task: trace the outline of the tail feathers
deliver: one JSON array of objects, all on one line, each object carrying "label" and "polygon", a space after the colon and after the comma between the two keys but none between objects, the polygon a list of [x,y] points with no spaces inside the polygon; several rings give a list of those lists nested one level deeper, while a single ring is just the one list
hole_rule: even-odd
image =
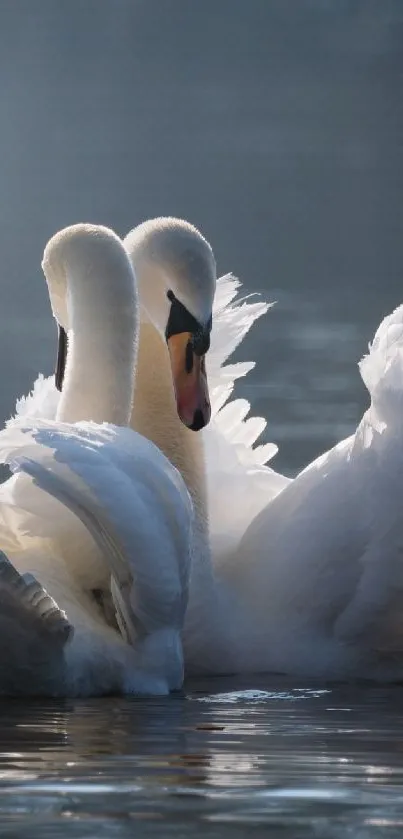
[{"label": "tail feathers", "polygon": [[35,578],[31,575],[20,575],[8,559],[4,553],[0,552],[0,695],[7,696],[59,695],[64,681],[64,647],[73,634],[73,629],[64,613]]}]

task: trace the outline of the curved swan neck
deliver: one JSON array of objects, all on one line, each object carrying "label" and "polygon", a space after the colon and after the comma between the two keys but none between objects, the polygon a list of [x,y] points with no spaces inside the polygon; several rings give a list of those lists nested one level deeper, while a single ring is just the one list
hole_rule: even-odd
[{"label": "curved swan neck", "polygon": [[126,256],[123,252],[120,260],[97,260],[93,267],[93,276],[89,276],[88,266],[81,274],[79,268],[66,267],[67,295],[69,318],[69,345],[64,384],[57,415],[58,420],[72,422],[83,420],[92,420],[96,422],[108,422],[123,426],[129,423],[133,399],[133,372],[135,368],[137,348],[137,302],[135,285],[131,267],[124,261]]},{"label": "curved swan neck", "polygon": [[210,550],[207,504],[207,495],[203,436],[186,428],[178,418],[173,390],[171,370],[166,347],[157,330],[152,324],[142,322],[140,328],[140,338],[136,377],[135,398],[130,424],[132,428],[152,440],[164,453],[181,474],[192,497],[195,513],[191,551],[191,565],[188,606],[183,640],[186,660],[192,662],[192,671],[200,673],[199,662],[204,662],[206,645],[212,637],[217,638],[215,618],[206,627],[206,609],[219,619],[221,615]]},{"label": "curved swan neck", "polygon": [[205,532],[207,542],[207,516],[206,487],[203,440],[201,435],[187,429],[178,417],[173,389],[171,369],[167,349],[156,328],[149,322],[142,322],[140,328],[140,339],[136,373],[135,400],[130,422],[131,427],[155,443],[182,475],[192,497],[196,512],[197,526],[201,534]]}]

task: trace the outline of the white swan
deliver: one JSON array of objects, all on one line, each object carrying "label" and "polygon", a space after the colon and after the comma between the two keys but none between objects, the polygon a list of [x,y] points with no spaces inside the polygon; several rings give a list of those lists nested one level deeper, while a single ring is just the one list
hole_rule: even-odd
[{"label": "white swan", "polygon": [[[249,405],[245,400],[234,400],[227,404],[237,378],[246,374],[254,365],[248,362],[224,366],[255,320],[267,311],[266,303],[244,300],[233,303],[240,283],[230,274],[216,280],[216,265],[211,246],[194,226],[175,218],[160,218],[143,223],[129,233],[124,242],[136,274],[139,289],[141,325],[135,389],[136,394],[130,423],[133,428],[154,441],[183,475],[193,499],[196,511],[196,553],[207,558],[211,547],[217,564],[219,554],[232,550],[249,523],[266,502],[287,484],[288,480],[264,465],[278,450],[272,445],[253,447],[267,424],[262,418],[248,417]],[[208,379],[212,420],[208,425],[209,413],[203,418],[197,415],[197,410],[206,393]],[[185,371],[190,351],[192,368],[190,375]],[[190,429],[195,426],[205,426],[201,435]],[[231,506],[226,502],[229,490],[232,498]],[[206,362],[207,379],[203,371]]]},{"label": "white swan", "polygon": [[[137,306],[133,271],[120,240],[109,229],[80,224],[55,235],[46,248],[43,263],[55,315],[70,337],[63,391],[54,422],[22,417],[0,433],[1,458],[17,471],[23,470],[0,488],[0,542],[6,544],[16,572],[4,560],[5,582],[0,595],[11,601],[5,615],[0,609],[0,631],[9,648],[0,650],[0,692],[82,695],[116,692],[165,692],[182,684],[183,664],[180,636],[187,598],[191,504],[182,480],[154,445],[129,430],[110,425],[71,422],[89,415],[99,422],[105,419],[118,424],[127,424],[131,411],[136,349]],[[91,590],[100,586],[107,591],[111,572],[118,622],[131,643],[124,640],[118,630],[110,627]],[[70,627],[60,609],[65,609],[75,634],[66,641]],[[46,622],[38,605],[38,597],[45,603]],[[46,600],[43,585],[59,606]]]},{"label": "white swan", "polygon": [[[239,284],[230,274],[216,280],[216,265],[211,247],[196,228],[184,221],[172,218],[149,220],[131,231],[124,241],[137,277],[141,307],[140,342],[131,426],[155,442],[182,474],[193,500],[196,516],[192,549],[191,581],[184,636],[187,671],[221,671],[223,660],[230,669],[236,668],[230,610],[238,608],[233,600],[228,561],[247,527],[260,510],[288,484],[289,480],[265,465],[277,450],[273,445],[253,447],[266,425],[262,418],[248,417],[249,405],[245,400],[229,401],[236,378],[246,374],[254,364],[246,363],[225,366],[226,361],[257,318],[267,311],[267,304],[248,300],[234,301]],[[212,421],[200,434],[191,429],[204,424],[201,417],[195,422],[195,414],[206,389],[203,351],[207,351],[206,361],[211,397]],[[186,373],[189,352],[193,361],[190,374]]]},{"label": "white swan", "polygon": [[306,675],[337,678],[366,677],[388,680],[402,679],[403,673],[403,521],[401,510],[403,482],[403,305],[380,323],[368,353],[360,362],[360,372],[371,398],[371,403],[354,434],[320,457],[298,475],[296,479],[256,517],[246,532],[231,565],[235,590],[242,593],[242,602],[253,611],[254,637],[241,639],[239,658],[249,670],[278,670]]},{"label": "white swan", "polygon": [[[402,531],[400,505],[403,443],[401,432],[403,333],[403,307],[381,323],[368,356],[361,363],[361,373],[371,395],[371,404],[354,435],[314,462],[291,483],[261,465],[270,450],[256,453],[256,467],[251,443],[258,428],[244,422],[241,402],[221,406],[238,371],[215,364],[214,343],[216,330],[216,356],[220,363],[226,358],[226,335],[230,352],[255,315],[248,302],[238,307],[230,302],[234,281],[228,278],[216,283],[221,299],[213,325],[209,376],[212,381],[212,422],[201,434],[182,428],[178,421],[168,352],[164,336],[171,310],[164,296],[169,289],[201,326],[207,327],[215,269],[210,248],[194,228],[176,220],[151,221],[130,235],[125,243],[137,272],[143,306],[136,399],[132,420],[161,447],[182,472],[195,501],[199,527],[194,548],[195,569],[191,581],[191,595],[184,640],[188,667],[213,673],[233,671],[278,670],[310,676],[342,677],[361,676],[389,679],[402,678]],[[207,541],[206,518],[207,504],[214,523],[216,506],[226,523],[221,532],[234,549],[239,536],[243,536],[239,549],[224,563],[220,549],[212,558]],[[207,305],[200,305],[200,263],[207,269]],[[193,332],[185,312],[179,332]],[[226,330],[233,314],[233,332]],[[214,406],[214,390],[221,410]],[[185,351],[185,337],[178,341]],[[182,373],[186,357],[182,352]]]},{"label": "white swan", "polygon": [[[400,678],[403,672],[403,621],[400,616],[403,603],[403,530],[400,505],[402,443],[401,418],[403,367],[403,306],[381,324],[368,357],[361,364],[361,371],[373,401],[355,434],[318,459],[292,483],[261,464],[261,452],[251,449],[259,423],[253,418],[251,430],[242,420],[239,404],[229,403],[203,433],[204,453],[201,436],[179,425],[173,401],[166,347],[154,327],[169,323],[167,291],[184,306],[175,324],[184,348],[192,330],[187,324],[188,311],[203,328],[210,314],[200,306],[200,296],[208,300],[211,278],[215,269],[210,248],[194,228],[176,220],[162,219],[145,223],[130,233],[124,242],[138,277],[142,316],[136,397],[131,424],[151,437],[183,474],[194,501],[200,529],[194,544],[189,603],[184,638],[187,668],[211,672],[281,670],[310,676]],[[207,507],[206,474],[210,512],[220,511],[222,546],[217,543],[217,516],[209,529],[214,553],[209,552],[204,526]],[[146,371],[158,377],[159,412],[153,410],[151,395],[147,386]],[[233,442],[246,442],[241,456]]]},{"label": "white swan", "polygon": [[[234,300],[240,283],[229,274],[216,280],[216,268],[212,249],[196,228],[182,220],[166,218],[149,221],[131,232],[125,242],[140,285],[141,323],[135,399],[131,425],[158,445],[184,477],[194,502],[196,517],[192,550],[192,568],[189,605],[184,638],[188,669],[216,670],[223,657],[233,670],[235,666],[229,652],[232,648],[231,626],[222,597],[231,591],[226,585],[221,592],[225,557],[232,554],[247,526],[266,503],[290,482],[263,464],[277,451],[274,445],[253,446],[267,423],[261,418],[247,418],[249,406],[245,399],[229,401],[236,379],[249,371],[254,363],[224,364],[256,319],[266,312],[268,306],[260,301]],[[54,416],[59,401],[52,380],[39,379],[30,397],[20,400],[17,406],[18,416]],[[206,357],[210,390],[212,421],[201,433],[189,430],[179,418],[178,409],[189,426],[193,424],[195,413],[206,394],[203,353],[208,344],[212,308],[211,346]],[[192,352],[190,374],[186,373],[188,346],[195,336],[197,353]],[[206,407],[206,416],[198,414],[197,425],[207,420],[209,411]],[[94,564],[89,562],[90,574],[94,580]],[[58,519],[57,532],[62,527]]]}]

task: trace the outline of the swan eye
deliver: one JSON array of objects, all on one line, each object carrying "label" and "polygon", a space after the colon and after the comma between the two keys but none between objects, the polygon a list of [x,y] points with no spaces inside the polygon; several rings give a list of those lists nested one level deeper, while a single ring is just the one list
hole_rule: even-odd
[{"label": "swan eye", "polygon": [[171,336],[187,332],[192,336],[191,343],[191,347],[194,353],[200,357],[206,353],[210,346],[210,334],[212,326],[212,318],[210,317],[208,323],[203,327],[198,321],[175,296],[172,290],[167,290],[167,297],[171,303],[170,312],[165,332],[165,337],[167,341]]}]

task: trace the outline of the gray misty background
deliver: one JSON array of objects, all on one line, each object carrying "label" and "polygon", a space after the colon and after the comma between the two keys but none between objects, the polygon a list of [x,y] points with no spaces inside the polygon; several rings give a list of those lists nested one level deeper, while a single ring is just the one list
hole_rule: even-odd
[{"label": "gray misty background", "polygon": [[239,357],[258,359],[257,369],[238,387],[269,420],[267,437],[281,445],[275,464],[291,473],[353,429],[367,401],[356,365],[382,316],[403,300],[402,262],[403,4],[397,0],[154,0],[0,0],[1,129],[0,133],[1,371],[1,421],[11,414],[17,396],[28,391],[38,371],[52,372],[56,338],[40,264],[45,241],[60,227],[82,220],[107,224],[122,235],[145,218],[167,213],[184,217],[198,225],[213,245],[221,274],[232,269],[251,291],[258,290],[278,304],[248,337]]}]

